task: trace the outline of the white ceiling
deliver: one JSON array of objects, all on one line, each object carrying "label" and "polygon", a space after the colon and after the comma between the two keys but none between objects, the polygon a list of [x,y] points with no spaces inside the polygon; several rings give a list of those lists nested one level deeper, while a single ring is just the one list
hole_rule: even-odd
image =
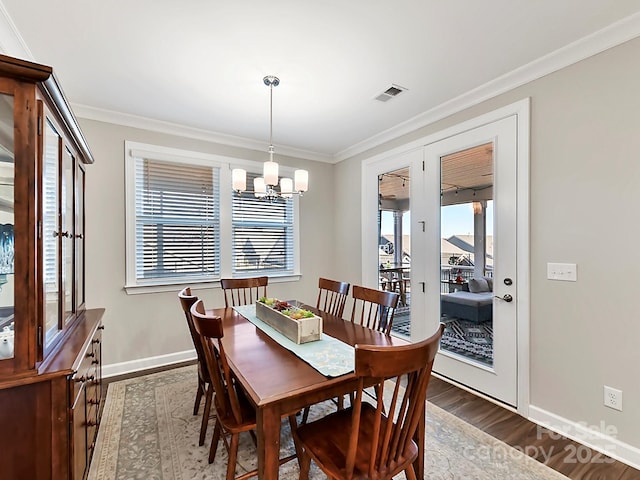
[{"label": "white ceiling", "polygon": [[[267,143],[268,137],[269,93],[261,78],[270,73],[278,76],[282,82],[274,91],[273,138],[277,151],[289,147],[306,151],[309,158],[338,159],[398,130],[398,125],[414,121],[467,93],[603,29],[640,11],[640,0],[339,0],[222,1],[218,0],[0,0],[20,40],[26,58],[52,66],[78,116],[113,118],[126,113],[130,120],[151,119],[218,134]],[[373,99],[394,83],[409,90],[385,104]]]}]

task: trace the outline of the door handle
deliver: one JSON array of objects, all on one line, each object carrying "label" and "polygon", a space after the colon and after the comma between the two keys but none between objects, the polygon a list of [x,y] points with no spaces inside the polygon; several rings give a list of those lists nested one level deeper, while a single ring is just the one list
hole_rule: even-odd
[{"label": "door handle", "polygon": [[509,303],[513,301],[513,299],[512,295],[508,294],[505,294],[505,295],[501,297],[499,296],[495,296],[495,298],[497,298],[506,302]]}]

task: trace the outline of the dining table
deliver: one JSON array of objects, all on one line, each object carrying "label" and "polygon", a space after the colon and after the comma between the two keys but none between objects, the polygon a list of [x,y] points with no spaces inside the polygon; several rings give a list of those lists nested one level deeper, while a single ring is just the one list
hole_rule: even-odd
[{"label": "dining table", "polygon": [[[354,392],[357,386],[357,379],[353,371],[334,377],[326,376],[265,333],[232,307],[207,310],[210,314],[221,317],[224,330],[223,343],[230,367],[238,383],[243,389],[256,409],[256,429],[258,460],[258,477],[262,480],[273,480],[278,478],[281,428],[281,418],[286,414],[320,402]],[[323,318],[323,333],[351,346],[358,344],[389,345],[406,345],[408,341],[390,336],[318,310],[310,306],[304,306]],[[420,453],[414,465],[418,478],[424,478],[424,412],[415,438]]]}]

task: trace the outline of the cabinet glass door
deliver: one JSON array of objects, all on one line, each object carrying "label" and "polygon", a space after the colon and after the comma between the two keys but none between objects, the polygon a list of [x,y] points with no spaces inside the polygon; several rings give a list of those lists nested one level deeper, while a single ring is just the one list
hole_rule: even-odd
[{"label": "cabinet glass door", "polygon": [[62,204],[61,216],[62,228],[62,232],[60,236],[62,251],[62,258],[64,262],[62,273],[62,284],[64,295],[64,299],[65,323],[72,318],[75,311],[74,292],[73,286],[74,280],[74,240],[75,236],[74,227],[74,158],[68,148],[64,148],[62,160],[62,182],[61,186]]},{"label": "cabinet glass door", "polygon": [[57,334],[60,329],[60,293],[61,289],[59,273],[60,260],[59,241],[60,230],[59,207],[59,190],[58,186],[59,174],[60,136],[53,126],[47,121],[45,130],[42,183],[43,199],[43,251],[44,285],[45,335],[45,345],[48,345]]},{"label": "cabinet glass door", "polygon": [[15,303],[14,290],[14,187],[15,172],[14,149],[14,103],[13,96],[5,94],[0,94],[0,360],[14,358],[14,307]]},{"label": "cabinet glass door", "polygon": [[76,311],[80,311],[85,303],[84,256],[84,240],[85,236],[84,215],[84,196],[85,172],[78,161],[77,170],[77,174],[75,198],[76,198],[76,218],[75,243],[76,279],[75,283],[76,287]]}]

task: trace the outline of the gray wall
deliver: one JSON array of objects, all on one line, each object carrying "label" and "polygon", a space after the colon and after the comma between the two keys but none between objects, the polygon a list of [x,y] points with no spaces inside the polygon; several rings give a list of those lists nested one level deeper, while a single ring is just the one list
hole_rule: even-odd
[{"label": "gray wall", "polygon": [[[530,202],[531,314],[530,344],[531,405],[573,421],[599,426],[603,423],[618,430],[608,434],[624,442],[640,448],[640,385],[636,368],[640,361],[640,321],[636,304],[640,261],[637,243],[640,233],[637,210],[640,206],[640,92],[640,39],[636,39],[542,78],[389,143],[336,165],[336,203],[341,209],[336,220],[336,235],[343,247],[336,251],[337,275],[357,281],[352,272],[360,272],[360,233],[345,215],[360,215],[360,163],[371,156],[524,98],[531,97]],[[546,280],[546,262],[569,262],[578,264],[578,279],[576,283]],[[623,390],[624,412],[618,412],[603,406],[603,388],[605,384]],[[349,177],[350,188],[345,188],[344,177]]]},{"label": "gray wall", "polygon": [[[531,273],[531,404],[561,417],[591,425],[607,424],[617,429],[616,439],[640,448],[640,383],[635,369],[640,360],[640,324],[635,303],[640,260],[635,243],[640,234],[637,210],[640,205],[640,190],[636,185],[640,175],[640,39],[636,39],[507,93],[334,166],[285,158],[278,159],[283,165],[300,166],[310,169],[311,189],[301,200],[302,280],[274,285],[269,291],[277,296],[314,302],[318,276],[322,275],[357,283],[361,281],[360,187],[360,162],[373,155],[521,99],[531,96]],[[133,296],[124,293],[124,139],[262,161],[266,154],[87,120],[80,123],[97,160],[87,171],[87,290],[89,307],[106,307],[104,361],[108,365],[189,350],[191,345],[174,292]],[[546,281],[546,262],[573,262],[578,264],[578,283]],[[618,412],[602,406],[604,383],[624,391],[624,412]],[[221,305],[222,298],[217,287],[198,292],[208,305]]]},{"label": "gray wall", "polygon": [[[86,217],[87,239],[86,257],[87,279],[87,303],[89,307],[105,307],[104,364],[108,367],[125,362],[134,362],[132,367],[151,357],[162,357],[148,361],[150,366],[171,359],[171,354],[194,349],[177,298],[178,289],[174,292],[128,295],[123,288],[125,281],[125,266],[124,141],[128,140],[200,152],[219,154],[256,161],[266,161],[266,145],[264,152],[222,146],[203,141],[188,139],[100,122],[80,119],[81,126],[97,162],[87,167]],[[333,165],[283,157],[276,154],[276,160],[283,165],[309,169],[310,189],[300,200],[301,264],[302,278],[298,281],[272,284],[268,290],[269,294],[281,298],[301,300],[315,304],[318,276],[332,274],[335,245],[333,230],[334,206]],[[224,301],[217,283],[196,291],[208,307],[224,306]]]}]

